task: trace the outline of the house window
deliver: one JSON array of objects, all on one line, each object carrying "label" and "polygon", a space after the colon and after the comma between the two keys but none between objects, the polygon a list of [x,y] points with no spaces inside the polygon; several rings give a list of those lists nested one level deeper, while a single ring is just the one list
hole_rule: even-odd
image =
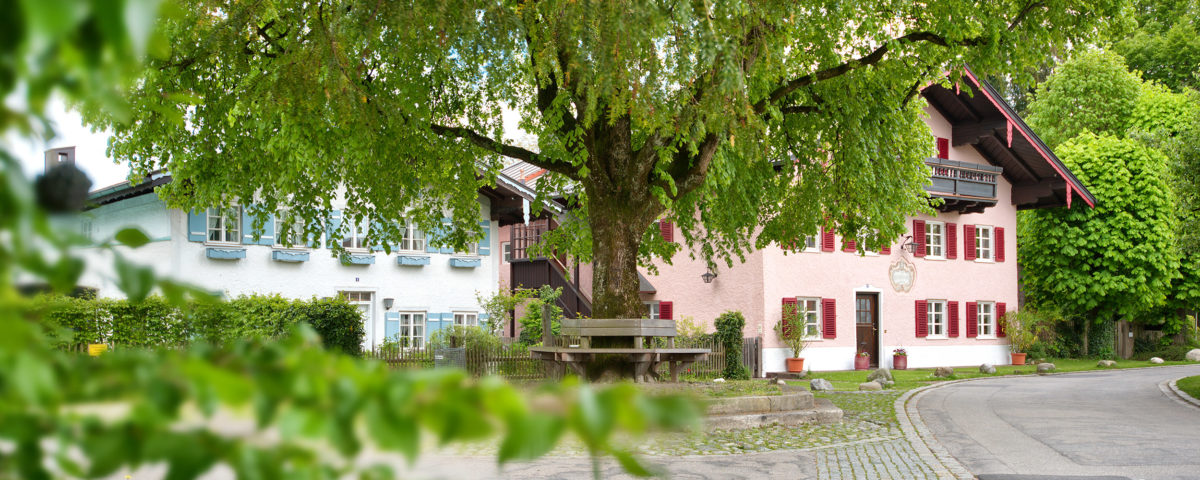
[{"label": "house window", "polygon": [[927,300],[927,319],[928,337],[941,338],[946,338],[946,302],[943,300]]},{"label": "house window", "polygon": [[296,248],[305,246],[304,235],[304,225],[302,220],[293,217],[290,211],[284,210],[277,213],[274,224],[275,228],[275,246]]},{"label": "house window", "polygon": [[804,241],[804,245],[803,252],[819,252],[819,247],[816,235],[806,235]]},{"label": "house window", "polygon": [[81,224],[80,233],[88,242],[92,242],[94,240],[93,227],[93,222],[90,220],[84,220]]},{"label": "house window", "polygon": [[402,239],[399,250],[404,251],[424,251],[426,246],[425,233],[417,227],[415,223],[409,221],[403,226]]},{"label": "house window", "polygon": [[342,241],[342,246],[347,249],[367,249],[366,238],[367,233],[366,222],[360,222],[348,225],[347,230]]},{"label": "house window", "polygon": [[811,297],[797,297],[797,306],[802,317],[804,328],[803,332],[805,337],[820,338],[821,336],[819,321],[820,317],[820,299]]},{"label": "house window", "polygon": [[469,242],[466,246],[464,250],[457,251],[456,253],[460,255],[478,255],[478,242]]},{"label": "house window", "polygon": [[372,324],[373,311],[372,292],[352,291],[344,291],[339,293],[346,301],[357,308],[362,316],[364,325],[368,326]]},{"label": "house window", "polygon": [[944,237],[944,224],[941,222],[928,221],[925,223],[926,257],[940,258],[944,258],[945,246]]},{"label": "house window", "polygon": [[975,229],[976,259],[981,260],[993,260],[993,249],[992,232],[993,230],[991,226],[981,226],[977,225]]},{"label": "house window", "polygon": [[984,337],[995,338],[996,331],[995,327],[996,323],[994,302],[977,302],[977,315],[978,337]]},{"label": "house window", "polygon": [[207,211],[207,240],[211,242],[234,243],[240,243],[240,225],[241,213],[239,207],[231,207],[227,208],[209,208]]},{"label": "house window", "polygon": [[454,312],[454,324],[460,326],[478,326],[478,318],[476,313],[470,312]]},{"label": "house window", "polygon": [[647,309],[649,319],[659,319],[659,302],[644,302],[644,306],[645,304]]},{"label": "house window", "polygon": [[510,263],[512,259],[512,255],[511,242],[504,242],[501,244],[503,253],[503,259],[505,263]]},{"label": "house window", "polygon": [[424,347],[423,343],[425,335],[425,312],[399,312],[399,330],[394,339],[388,339],[398,341],[403,347],[415,348],[419,349]]}]

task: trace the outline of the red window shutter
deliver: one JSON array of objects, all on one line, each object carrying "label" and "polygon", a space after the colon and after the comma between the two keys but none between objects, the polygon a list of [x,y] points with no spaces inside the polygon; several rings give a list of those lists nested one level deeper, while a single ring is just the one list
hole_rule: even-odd
[{"label": "red window shutter", "polygon": [[881,250],[881,254],[886,255],[890,255],[891,253],[891,247],[889,246],[884,246]]},{"label": "red window shutter", "polygon": [[955,338],[959,336],[959,310],[957,301],[947,301],[948,319],[949,324],[947,329],[948,337]]},{"label": "red window shutter", "polygon": [[976,252],[975,225],[964,225],[964,260],[972,261],[976,259]]},{"label": "red window shutter", "polygon": [[916,243],[916,251],[914,254],[915,257],[924,257],[926,254],[925,237],[925,221],[921,220],[913,220],[913,242]]},{"label": "red window shutter", "polygon": [[994,247],[995,251],[994,258],[996,262],[1004,262],[1005,258],[1005,248],[1004,227],[997,227],[993,229],[995,238],[994,241]]},{"label": "red window shutter", "polygon": [[976,338],[978,335],[978,327],[977,302],[966,302],[966,338]]},{"label": "red window shutter", "polygon": [[948,259],[957,259],[957,224],[953,223],[948,223],[945,225],[946,231],[946,250],[945,257]]},{"label": "red window shutter", "polygon": [[661,220],[660,223],[660,228],[662,236],[667,243],[674,243],[673,236],[673,223],[668,220]]},{"label": "red window shutter", "polygon": [[945,138],[938,137],[937,140],[938,158],[945,159],[949,158],[950,143],[949,139]]},{"label": "red window shutter", "polygon": [[835,240],[834,233],[823,226],[821,234],[821,251],[831,252],[835,250]]},{"label": "red window shutter", "polygon": [[836,304],[835,299],[829,298],[823,298],[821,301],[822,316],[823,338],[828,339],[836,339]]},{"label": "red window shutter", "polygon": [[659,318],[668,320],[673,319],[673,302],[669,301],[659,301]]},{"label": "red window shutter", "polygon": [[997,337],[1006,337],[1006,333],[1002,323],[998,320],[1005,315],[1006,311],[1006,304],[1001,302],[997,302],[995,308],[996,327]]},{"label": "red window shutter", "polygon": [[915,305],[915,336],[919,338],[925,338],[928,334],[927,313],[927,302],[924,300],[916,300]]},{"label": "red window shutter", "polygon": [[[798,303],[796,297],[784,297],[782,300],[781,321],[789,308],[798,309]],[[791,326],[785,323],[783,326],[783,332],[785,336],[789,334]]]},{"label": "red window shutter", "polygon": [[843,251],[848,252],[856,252],[856,240],[851,240],[843,239]]}]

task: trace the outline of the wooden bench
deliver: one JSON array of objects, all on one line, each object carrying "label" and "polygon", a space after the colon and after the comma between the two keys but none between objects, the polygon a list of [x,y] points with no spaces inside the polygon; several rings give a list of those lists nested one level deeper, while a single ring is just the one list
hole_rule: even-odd
[{"label": "wooden bench", "polygon": [[[587,365],[594,361],[598,355],[624,355],[634,366],[634,381],[660,380],[657,370],[662,363],[667,362],[672,382],[677,382],[680,371],[688,365],[702,359],[709,353],[709,349],[695,348],[674,348],[674,338],[677,334],[674,321],[658,319],[562,319],[560,332],[567,337],[580,337],[580,345],[557,345],[551,332],[549,322],[543,320],[543,346],[530,348],[531,355],[541,360],[568,367],[579,376],[586,377]],[[594,337],[619,338],[632,338],[632,347],[592,347]],[[666,338],[667,348],[645,348],[645,340],[656,338]]]}]

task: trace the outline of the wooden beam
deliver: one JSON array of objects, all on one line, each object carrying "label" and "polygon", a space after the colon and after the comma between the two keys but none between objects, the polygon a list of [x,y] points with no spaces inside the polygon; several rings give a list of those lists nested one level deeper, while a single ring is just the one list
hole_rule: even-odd
[{"label": "wooden beam", "polygon": [[[1040,176],[1036,174],[1028,164],[1014,154],[1009,148],[1005,146],[1006,142],[1002,139],[993,135],[993,139],[998,142],[998,150],[1003,158],[1018,166],[1020,170],[1030,178],[1036,180],[1041,180]],[[986,157],[989,155],[980,149],[980,145],[975,146],[981,155]]]},{"label": "wooden beam", "polygon": [[954,123],[952,126],[952,145],[959,146],[970,144],[974,145],[978,143],[984,138],[994,136],[997,130],[1004,130],[1007,125],[1007,121],[1002,118],[986,118],[977,122],[970,122]]},{"label": "wooden beam", "polygon": [[1033,183],[1013,185],[1012,192],[1012,204],[1017,205],[1036,204],[1040,203],[1040,199],[1054,196],[1056,190],[1065,189],[1066,185],[1065,179],[1057,178],[1052,178]]}]

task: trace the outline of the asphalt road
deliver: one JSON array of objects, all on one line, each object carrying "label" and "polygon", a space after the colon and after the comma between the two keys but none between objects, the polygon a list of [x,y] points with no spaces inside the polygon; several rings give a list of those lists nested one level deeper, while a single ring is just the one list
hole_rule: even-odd
[{"label": "asphalt road", "polygon": [[1159,388],[1162,382],[1200,374],[1200,365],[1192,365],[1030,377],[1026,376],[963,382],[929,390],[916,399],[921,419],[938,440],[963,465],[982,480],[1088,478],[1171,479],[1200,479],[1200,408],[1171,397]]}]

